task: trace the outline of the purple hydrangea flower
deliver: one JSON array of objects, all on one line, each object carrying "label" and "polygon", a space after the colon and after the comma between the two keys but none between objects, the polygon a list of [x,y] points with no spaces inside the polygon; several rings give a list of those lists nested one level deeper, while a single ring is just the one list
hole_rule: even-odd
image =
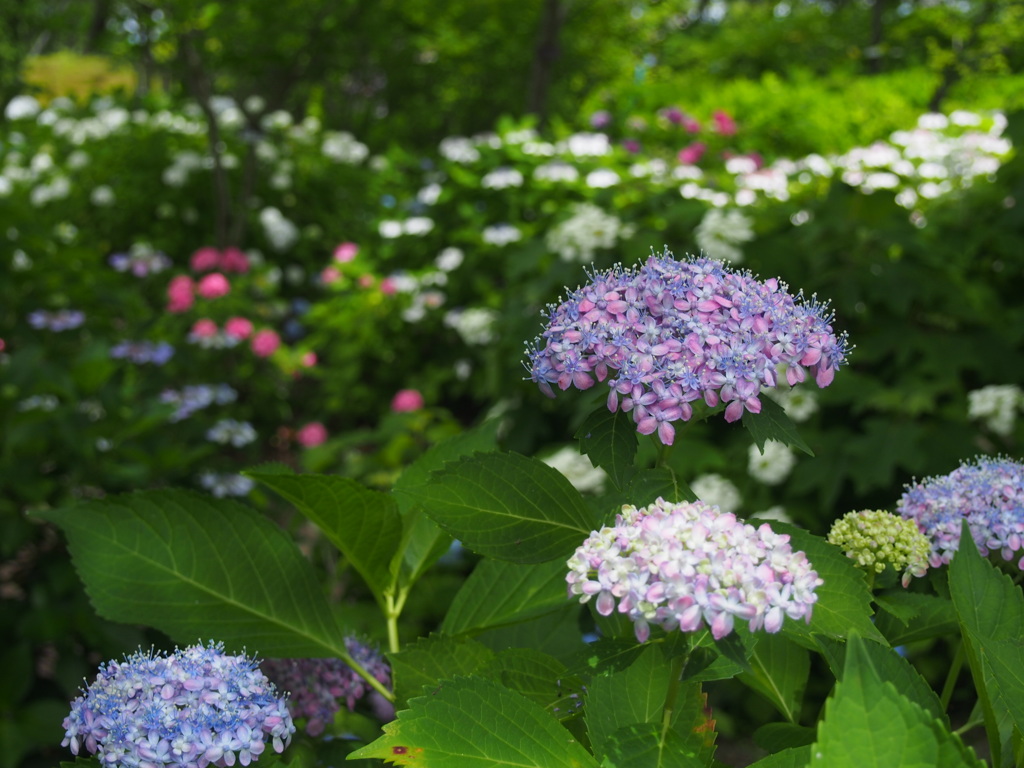
[{"label": "purple hydrangea flower", "polygon": [[210,642],[206,647],[197,644],[169,655],[139,651],[121,662],[112,661],[101,667],[97,679],[72,704],[71,712],[63,723],[66,733],[61,746],[69,746],[76,756],[82,749],[98,757],[102,765],[123,768],[158,768],[167,764],[180,768],[204,768],[208,765],[233,766],[237,760],[244,767],[261,756],[268,738],[277,753],[287,747],[295,728],[286,703],[253,660],[245,655],[226,656],[223,644]]},{"label": "purple hydrangea flower", "polygon": [[[343,701],[351,711],[357,702],[372,690],[366,681],[342,660],[333,658],[299,659],[267,659],[262,665],[268,676],[281,688],[290,692],[291,710],[297,718],[306,718],[306,731],[313,736],[318,736],[331,721]],[[390,667],[377,650],[353,637],[346,637],[345,642],[347,651],[357,663],[384,686],[391,687]]]},{"label": "purple hydrangea flower", "polygon": [[751,631],[779,632],[785,617],[810,621],[816,587],[823,583],[802,551],[792,552],[787,535],[775,534],[767,523],[757,528],[700,501],[672,504],[660,499],[642,510],[628,504],[616,518],[615,525],[593,533],[567,562],[569,595],[580,595],[583,603],[596,596],[596,610],[605,617],[617,610],[634,622],[637,641],[645,642],[653,623],[665,629],[692,632],[706,624],[717,640],[731,632],[736,618],[747,622]]},{"label": "purple hydrangea flower", "polygon": [[608,381],[608,409],[631,412],[640,434],[656,433],[663,444],[672,444],[675,434],[674,422],[690,420],[693,402],[702,398],[710,408],[724,402],[726,421],[737,421],[745,411],[761,412],[760,392],[775,387],[778,375],[784,375],[791,386],[803,381],[809,372],[820,388],[828,385],[847,356],[846,336],[833,333],[830,314],[820,302],[791,296],[776,278],[761,282],[748,272],[728,269],[721,262],[701,257],[678,262],[667,250],[660,256],[652,255],[645,265],[629,269],[620,266],[590,275],[590,283],[571,292],[566,301],[548,307],[546,329],[527,351],[531,377],[547,395],[554,396],[552,387],[588,389],[597,381]]},{"label": "purple hydrangea flower", "polygon": [[175,349],[166,342],[134,341],[123,341],[114,346],[110,353],[111,357],[117,359],[128,359],[132,362],[138,364],[152,363],[156,365],[163,365],[174,355]]},{"label": "purple hydrangea flower", "polygon": [[58,332],[75,329],[81,326],[85,320],[85,314],[78,310],[61,310],[55,311],[37,310],[28,314],[28,322],[35,329],[44,329]]},{"label": "purple hydrangea flower", "polygon": [[184,420],[196,412],[214,404],[222,405],[234,402],[237,398],[237,391],[228,385],[223,383],[215,386],[206,384],[188,385],[179,390],[169,389],[164,390],[159,397],[162,402],[174,405],[177,409],[168,419],[173,422]]},{"label": "purple hydrangea flower", "polygon": [[962,521],[966,520],[979,551],[984,555],[998,551],[1007,562],[1018,556],[1017,567],[1024,571],[1024,505],[1024,464],[1006,458],[977,457],[973,462],[966,462],[948,475],[931,477],[909,486],[897,504],[897,512],[905,518],[912,519],[930,542],[929,564],[933,567],[948,564],[959,547]]},{"label": "purple hydrangea flower", "polygon": [[117,271],[122,272],[130,271],[133,275],[140,278],[159,273],[171,267],[172,263],[169,257],[162,252],[153,249],[148,244],[137,244],[132,246],[130,253],[114,253],[108,259],[109,264]]}]

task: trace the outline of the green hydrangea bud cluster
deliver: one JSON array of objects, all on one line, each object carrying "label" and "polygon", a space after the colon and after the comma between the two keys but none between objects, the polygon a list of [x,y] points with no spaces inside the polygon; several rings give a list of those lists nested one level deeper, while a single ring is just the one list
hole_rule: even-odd
[{"label": "green hydrangea bud cluster", "polygon": [[827,537],[829,542],[843,549],[846,555],[871,575],[883,572],[888,564],[898,571],[904,569],[902,583],[905,588],[913,577],[922,577],[928,568],[929,542],[913,521],[882,510],[862,510],[848,513],[834,523]]}]

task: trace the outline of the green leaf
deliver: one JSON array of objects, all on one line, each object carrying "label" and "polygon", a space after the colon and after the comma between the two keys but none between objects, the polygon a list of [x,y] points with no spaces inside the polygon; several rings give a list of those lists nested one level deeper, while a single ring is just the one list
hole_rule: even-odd
[{"label": "green leaf", "polygon": [[749,768],[807,768],[811,757],[811,746],[802,746],[783,750],[750,764]]},{"label": "green leaf", "polygon": [[[597,756],[611,758],[620,747],[613,746],[612,735],[624,728],[649,724],[658,726],[654,751],[659,752],[667,748],[664,742],[667,732],[662,729],[662,722],[673,666],[658,647],[652,646],[647,648],[627,669],[593,678],[588,687],[585,718],[592,747]],[[706,699],[698,683],[681,683],[669,725],[684,753],[701,759],[700,766],[709,763],[714,750],[714,730],[706,712]],[[642,729],[627,739],[633,748],[648,753],[652,747],[639,738],[639,733],[647,733]]]},{"label": "green leaf", "polygon": [[[934,718],[942,721],[948,725],[948,719],[934,690],[911,664],[892,649],[874,642],[863,642],[862,647],[863,654],[869,660],[881,679],[892,682],[900,692],[913,702],[930,713]],[[841,680],[845,670],[846,644],[829,638],[819,637],[818,641],[824,656],[837,678]]]},{"label": "green leaf", "polygon": [[567,602],[566,565],[560,560],[534,565],[525,565],[486,558],[479,562],[456,594],[441,626],[443,632],[450,635],[470,634],[486,629],[520,621],[550,612],[564,606]]},{"label": "green leaf", "polygon": [[513,648],[527,648],[544,653],[569,664],[575,659],[579,648],[585,645],[580,636],[579,625],[582,608],[578,603],[568,602],[563,607],[530,619],[513,624],[486,630],[475,637],[477,641],[498,652]]},{"label": "green leaf", "polygon": [[387,654],[391,665],[397,706],[410,699],[423,694],[425,687],[434,688],[439,681],[449,679],[457,675],[469,675],[478,671],[494,658],[494,652],[474,640],[450,638],[444,635],[431,635],[406,646],[396,653]]},{"label": "green leaf", "polygon": [[876,616],[876,626],[887,639],[890,645],[895,646],[950,635],[958,630],[957,619],[952,603],[947,598],[929,594],[910,592],[892,592],[875,596],[875,601],[881,610]]},{"label": "green leaf", "polygon": [[428,515],[473,551],[499,559],[522,563],[538,563],[569,556],[593,530],[593,515],[579,493],[560,472],[538,460],[513,453],[478,454],[448,463],[443,471],[434,473],[428,484],[402,491],[423,505]]},{"label": "green leaf", "polygon": [[180,490],[157,490],[110,497],[69,508],[35,513],[64,529],[74,563],[97,612],[110,620],[156,627],[181,644],[193,643],[200,638],[215,638],[236,649],[244,647],[267,657],[346,657],[342,631],[333,617],[311,566],[283,531],[251,508],[236,502]]},{"label": "green leaf", "polygon": [[399,548],[402,536],[402,523],[394,500],[390,495],[370,489],[351,479],[334,476],[309,474],[299,475],[248,472],[249,476],[267,486],[296,506],[299,511],[318,526],[323,533],[343,554],[348,562],[358,571],[380,602],[392,584],[389,563]]},{"label": "green leaf", "polygon": [[614,766],[614,768],[706,768],[708,762],[702,757],[694,752],[684,739],[673,731],[663,732],[661,724],[652,723],[640,723],[623,727],[608,735],[603,753],[604,761],[602,765]]},{"label": "green leaf", "polygon": [[883,637],[871,620],[871,593],[863,574],[843,552],[821,538],[799,528],[771,521],[770,526],[775,532],[789,534],[792,550],[805,552],[812,566],[824,583],[815,590],[818,598],[813,607],[811,622],[807,624],[799,621],[784,620],[782,632],[808,647],[814,647],[811,637],[814,633],[842,639],[854,632],[878,642],[885,642]]},{"label": "green leaf", "polygon": [[819,725],[818,740],[812,748],[810,767],[819,766],[830,768],[891,768],[895,766],[930,768],[983,768],[984,764],[961,740],[928,712],[900,693],[892,682],[881,679],[865,649],[866,641],[853,635],[848,642],[843,678],[826,704],[824,719]]},{"label": "green leaf", "polygon": [[587,454],[594,466],[605,470],[615,487],[620,490],[624,488],[635,470],[634,460],[638,447],[637,435],[634,422],[628,414],[621,411],[611,412],[603,405],[589,415],[573,437],[580,440],[583,453]]},{"label": "green leaf", "polygon": [[758,632],[752,636],[752,650],[749,657],[751,672],[739,675],[739,680],[767,698],[790,723],[798,722],[810,669],[810,653],[804,648],[800,647],[783,635]]},{"label": "green leaf", "polygon": [[532,649],[512,648],[499,653],[496,658],[480,670],[479,675],[490,678],[538,703],[556,718],[562,720],[576,715],[582,706],[585,690],[582,678],[569,674],[565,665],[551,656]]},{"label": "green leaf", "polygon": [[761,412],[757,414],[748,412],[744,413],[741,422],[750,433],[755,443],[763,453],[764,445],[767,440],[772,439],[797,448],[813,457],[814,453],[810,447],[800,436],[793,421],[786,415],[783,407],[769,397],[765,396],[760,399],[762,406]]},{"label": "green leaf", "polygon": [[444,467],[445,463],[476,453],[497,450],[497,430],[501,420],[494,419],[475,428],[455,435],[435,445],[406,467],[394,484],[394,495],[403,518],[403,539],[398,556],[399,560],[392,563],[392,571],[401,573],[406,583],[412,584],[449,549],[453,538],[425,514],[422,505],[416,503],[408,492],[429,482],[431,473]]},{"label": "green leaf", "polygon": [[1024,595],[1008,576],[980,556],[968,526],[963,522],[959,548],[949,567],[950,594],[961,628],[965,650],[983,713],[994,766],[1006,765],[1013,754],[1013,730],[1024,731],[1024,650],[1019,643],[1024,627]]},{"label": "green leaf", "polygon": [[753,735],[754,740],[757,745],[768,752],[773,753],[796,747],[809,746],[814,743],[816,736],[815,728],[789,723],[769,723],[757,729]]},{"label": "green leaf", "polygon": [[383,726],[384,736],[351,754],[353,758],[379,758],[396,765],[410,765],[434,768],[485,768],[489,766],[508,766],[544,768],[598,768],[598,763],[564,728],[539,705],[493,681],[481,678],[463,677],[443,682],[431,694],[412,700],[408,710],[399,712],[396,720]]},{"label": "green leaf", "polygon": [[630,481],[627,492],[631,504],[639,508],[649,505],[660,498],[673,503],[698,500],[693,492],[671,467],[662,467],[654,469],[648,469],[637,472]]}]

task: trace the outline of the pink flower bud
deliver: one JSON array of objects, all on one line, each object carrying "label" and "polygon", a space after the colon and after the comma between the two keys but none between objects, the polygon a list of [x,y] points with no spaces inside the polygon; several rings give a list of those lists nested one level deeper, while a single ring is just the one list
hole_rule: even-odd
[{"label": "pink flower bud", "polygon": [[217,335],[218,331],[218,326],[212,319],[206,318],[201,318],[194,323],[191,330],[191,335],[200,338],[211,338]]},{"label": "pink flower bud", "polygon": [[391,410],[396,413],[407,412],[413,412],[421,409],[424,405],[424,399],[422,395],[418,390],[412,389],[403,389],[396,393],[391,402]]},{"label": "pink flower bud", "polygon": [[253,323],[244,317],[232,317],[225,322],[224,330],[227,335],[236,339],[241,340],[248,338],[253,332]]},{"label": "pink flower bud", "polygon": [[359,248],[355,243],[349,242],[343,242],[336,247],[333,253],[334,260],[340,263],[352,262],[358,253]]},{"label": "pink flower bud", "polygon": [[307,424],[298,430],[295,436],[298,443],[307,448],[318,446],[324,443],[328,437],[328,433],[324,425],[319,422],[312,422]]},{"label": "pink flower bud", "polygon": [[167,308],[169,312],[176,313],[184,312],[191,308],[194,302],[194,287],[192,279],[184,275],[180,275],[173,278],[170,282],[168,286],[167,292],[169,303]]},{"label": "pink flower bud", "polygon": [[242,273],[248,272],[250,268],[250,264],[248,256],[242,251],[235,247],[228,247],[221,253],[220,262],[220,266],[225,272]]},{"label": "pink flower bud", "polygon": [[253,353],[260,357],[267,357],[274,353],[280,346],[280,337],[275,331],[268,329],[264,329],[257,332],[253,337],[251,341],[251,346]]}]

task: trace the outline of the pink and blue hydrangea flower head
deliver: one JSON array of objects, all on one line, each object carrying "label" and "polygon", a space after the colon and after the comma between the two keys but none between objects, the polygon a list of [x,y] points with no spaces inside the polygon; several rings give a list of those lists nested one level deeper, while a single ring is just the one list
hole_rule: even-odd
[{"label": "pink and blue hydrangea flower head", "polygon": [[243,655],[225,655],[223,644],[210,642],[207,646],[194,645],[170,654],[138,651],[121,662],[112,661],[102,666],[96,679],[72,704],[71,712],[64,721],[65,737],[61,744],[77,755],[83,750],[96,756],[102,765],[120,768],[205,768],[209,765],[219,766],[248,765],[263,753],[268,739],[277,753],[288,745],[295,728],[285,700],[261,672],[255,660]]},{"label": "pink and blue hydrangea flower head", "polygon": [[704,502],[669,503],[660,498],[645,508],[624,505],[614,524],[593,532],[568,561],[568,592],[585,603],[594,598],[596,611],[605,617],[617,611],[633,621],[637,641],[646,642],[653,624],[669,631],[695,632],[706,626],[717,640],[733,631],[736,619],[747,622],[751,631],[779,632],[786,617],[810,621],[817,588],[823,583],[803,552],[791,550],[788,535],[775,533],[767,523],[756,528]]},{"label": "pink and blue hydrangea flower head", "polygon": [[1024,571],[1024,464],[1004,457],[979,457],[968,461],[947,475],[930,477],[908,486],[897,504],[897,512],[905,518],[913,520],[930,542],[929,563],[933,568],[948,564],[959,547],[962,522],[966,521],[980,553],[987,556],[991,552],[998,552],[1005,561],[1017,560],[1017,567]]},{"label": "pink and blue hydrangea flower head", "polygon": [[774,388],[782,375],[792,387],[810,376],[820,388],[828,385],[849,354],[846,337],[832,331],[832,314],[818,300],[789,295],[786,286],[775,279],[760,281],[747,271],[733,270],[716,260],[692,257],[680,262],[667,251],[650,257],[645,264],[627,269],[620,266],[590,274],[591,282],[571,292],[563,302],[548,307],[546,328],[528,349],[526,367],[544,394],[554,397],[554,387],[588,389],[603,381],[609,388],[607,408],[631,413],[640,434],[656,434],[664,445],[674,442],[676,422],[692,418],[694,401],[702,400],[711,408],[723,403],[726,421],[734,422],[746,412],[760,413],[762,391]]}]

